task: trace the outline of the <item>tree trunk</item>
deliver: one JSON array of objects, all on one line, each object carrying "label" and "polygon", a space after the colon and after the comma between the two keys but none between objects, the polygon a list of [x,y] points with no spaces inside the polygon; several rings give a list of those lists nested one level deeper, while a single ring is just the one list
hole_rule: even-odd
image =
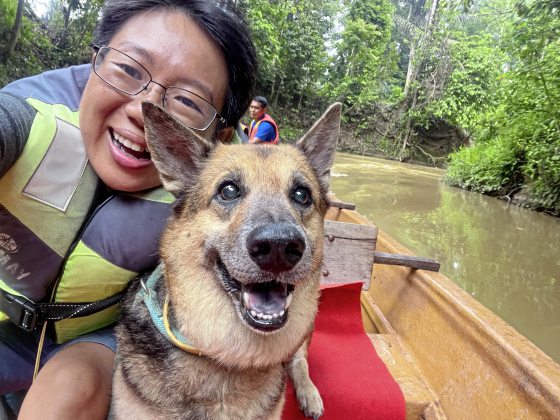
[{"label": "tree trunk", "polygon": [[[414,62],[418,47],[420,50],[420,57],[422,57],[421,47],[425,47],[425,41],[430,40],[435,21],[437,9],[439,5],[439,0],[432,0],[432,4],[426,20],[426,24],[424,32],[418,39],[416,43],[412,36],[410,46],[410,50],[407,73],[404,90],[404,97],[406,98],[410,92],[410,87],[415,80],[417,75],[417,69],[418,67]],[[412,7],[407,20],[411,21],[412,11]]]},{"label": "tree trunk", "polygon": [[409,56],[407,73],[406,77],[404,90],[403,95],[406,99],[410,91],[410,87],[412,83],[415,78],[415,70],[414,65],[415,51],[416,51],[414,42],[411,42]]},{"label": "tree trunk", "polygon": [[[404,133],[404,138],[401,150],[399,156],[399,160],[402,161],[405,157],[406,153],[406,149],[409,145],[409,140],[411,136],[412,130],[412,118],[408,115],[405,117],[407,118],[405,126],[403,133]],[[417,102],[417,97],[418,97],[416,88],[415,90],[414,88],[413,93],[412,103],[408,111],[414,110],[416,106]]]},{"label": "tree trunk", "polygon": [[273,107],[276,108],[278,103],[278,100],[284,86],[284,76],[282,73],[277,91],[276,90],[276,95],[274,98],[270,98],[271,101],[273,101]]},{"label": "tree trunk", "polygon": [[62,49],[68,48],[69,25],[71,9],[71,5],[69,3],[67,6],[63,6],[62,8],[63,20],[64,24],[63,25],[63,30],[59,41],[57,46]]},{"label": "tree trunk", "polygon": [[18,0],[17,12],[16,13],[15,21],[10,34],[10,38],[2,54],[2,62],[7,62],[8,58],[14,53],[17,42],[21,28],[24,4],[24,0]]}]

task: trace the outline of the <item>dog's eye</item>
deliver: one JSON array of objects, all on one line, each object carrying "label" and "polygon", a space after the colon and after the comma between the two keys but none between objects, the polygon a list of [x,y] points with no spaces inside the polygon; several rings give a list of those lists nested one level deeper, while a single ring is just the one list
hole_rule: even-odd
[{"label": "dog's eye", "polygon": [[232,183],[226,183],[221,187],[220,192],[220,196],[225,200],[232,200],[239,197],[240,195],[240,190],[237,185],[236,185]]},{"label": "dog's eye", "polygon": [[302,205],[306,206],[311,204],[311,197],[310,192],[307,188],[303,187],[298,187],[293,191],[292,196],[292,198],[298,203]]}]

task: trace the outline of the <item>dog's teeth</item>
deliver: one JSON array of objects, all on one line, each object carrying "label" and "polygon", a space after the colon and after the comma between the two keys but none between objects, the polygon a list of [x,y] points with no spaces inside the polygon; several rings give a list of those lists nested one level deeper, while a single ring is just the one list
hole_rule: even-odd
[{"label": "dog's teeth", "polygon": [[293,294],[290,293],[287,297],[284,309],[288,309],[290,305],[292,300]]},{"label": "dog's teeth", "polygon": [[[244,292],[243,295],[243,300],[246,308],[249,308],[250,306],[250,298],[248,293],[246,292]],[[252,315],[254,311],[251,311],[251,313]]]},{"label": "dog's teeth", "polygon": [[283,316],[285,312],[283,309],[278,315],[281,316]]},{"label": "dog's teeth", "polygon": [[279,314],[277,313],[275,313],[272,315],[274,319],[278,318],[279,316]]},{"label": "dog's teeth", "polygon": [[255,310],[251,310],[250,312],[253,317],[256,317],[257,316],[257,312]]},{"label": "dog's teeth", "polygon": [[262,319],[264,316],[262,313],[257,313],[257,318]]}]

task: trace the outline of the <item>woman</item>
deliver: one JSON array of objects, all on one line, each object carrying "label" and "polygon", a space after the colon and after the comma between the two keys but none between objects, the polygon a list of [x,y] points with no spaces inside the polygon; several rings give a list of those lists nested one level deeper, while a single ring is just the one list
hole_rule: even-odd
[{"label": "woman", "polygon": [[[77,112],[73,108],[81,92],[81,81],[87,69],[82,66],[9,85],[0,96],[0,109],[11,109],[0,117],[0,257],[0,309],[13,320],[0,322],[0,395],[30,387],[21,409],[20,418],[87,419],[105,418],[107,414],[115,343],[110,326],[117,317],[115,299],[137,272],[148,269],[155,263],[158,234],[168,213],[168,197],[158,188],[160,181],[146,149],[141,101],[148,100],[162,104],[186,125],[208,139],[218,140],[235,126],[249,103],[255,83],[256,61],[254,48],[245,24],[229,3],[223,1],[187,0],[107,0],[95,35],[91,70]],[[52,300],[56,302],[96,302],[94,310],[88,305],[77,305],[73,310],[89,316],[56,321],[58,310],[70,315],[67,306],[34,305]],[[41,347],[41,369],[31,386],[37,347]]]}]

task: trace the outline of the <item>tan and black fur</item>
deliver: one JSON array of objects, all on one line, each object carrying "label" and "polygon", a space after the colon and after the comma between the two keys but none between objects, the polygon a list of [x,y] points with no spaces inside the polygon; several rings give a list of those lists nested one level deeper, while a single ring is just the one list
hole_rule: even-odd
[{"label": "tan and black fur", "polygon": [[300,406],[308,416],[318,418],[323,412],[322,401],[308,374],[305,342],[312,330],[316,313],[322,260],[323,220],[328,206],[327,195],[330,172],[339,132],[341,104],[332,105],[296,146],[211,144],[181,124],[157,105],[144,102],[143,107],[149,149],[165,188],[178,198],[161,240],[160,255],[163,266],[163,277],[156,290],[160,302],[169,297],[170,321],[203,355],[192,354],[176,347],[155,328],[144,305],[135,298],[136,283],[125,302],[122,319],[117,328],[118,347],[113,390],[112,415],[118,419],[276,419],[281,417],[288,371],[294,383]]}]

